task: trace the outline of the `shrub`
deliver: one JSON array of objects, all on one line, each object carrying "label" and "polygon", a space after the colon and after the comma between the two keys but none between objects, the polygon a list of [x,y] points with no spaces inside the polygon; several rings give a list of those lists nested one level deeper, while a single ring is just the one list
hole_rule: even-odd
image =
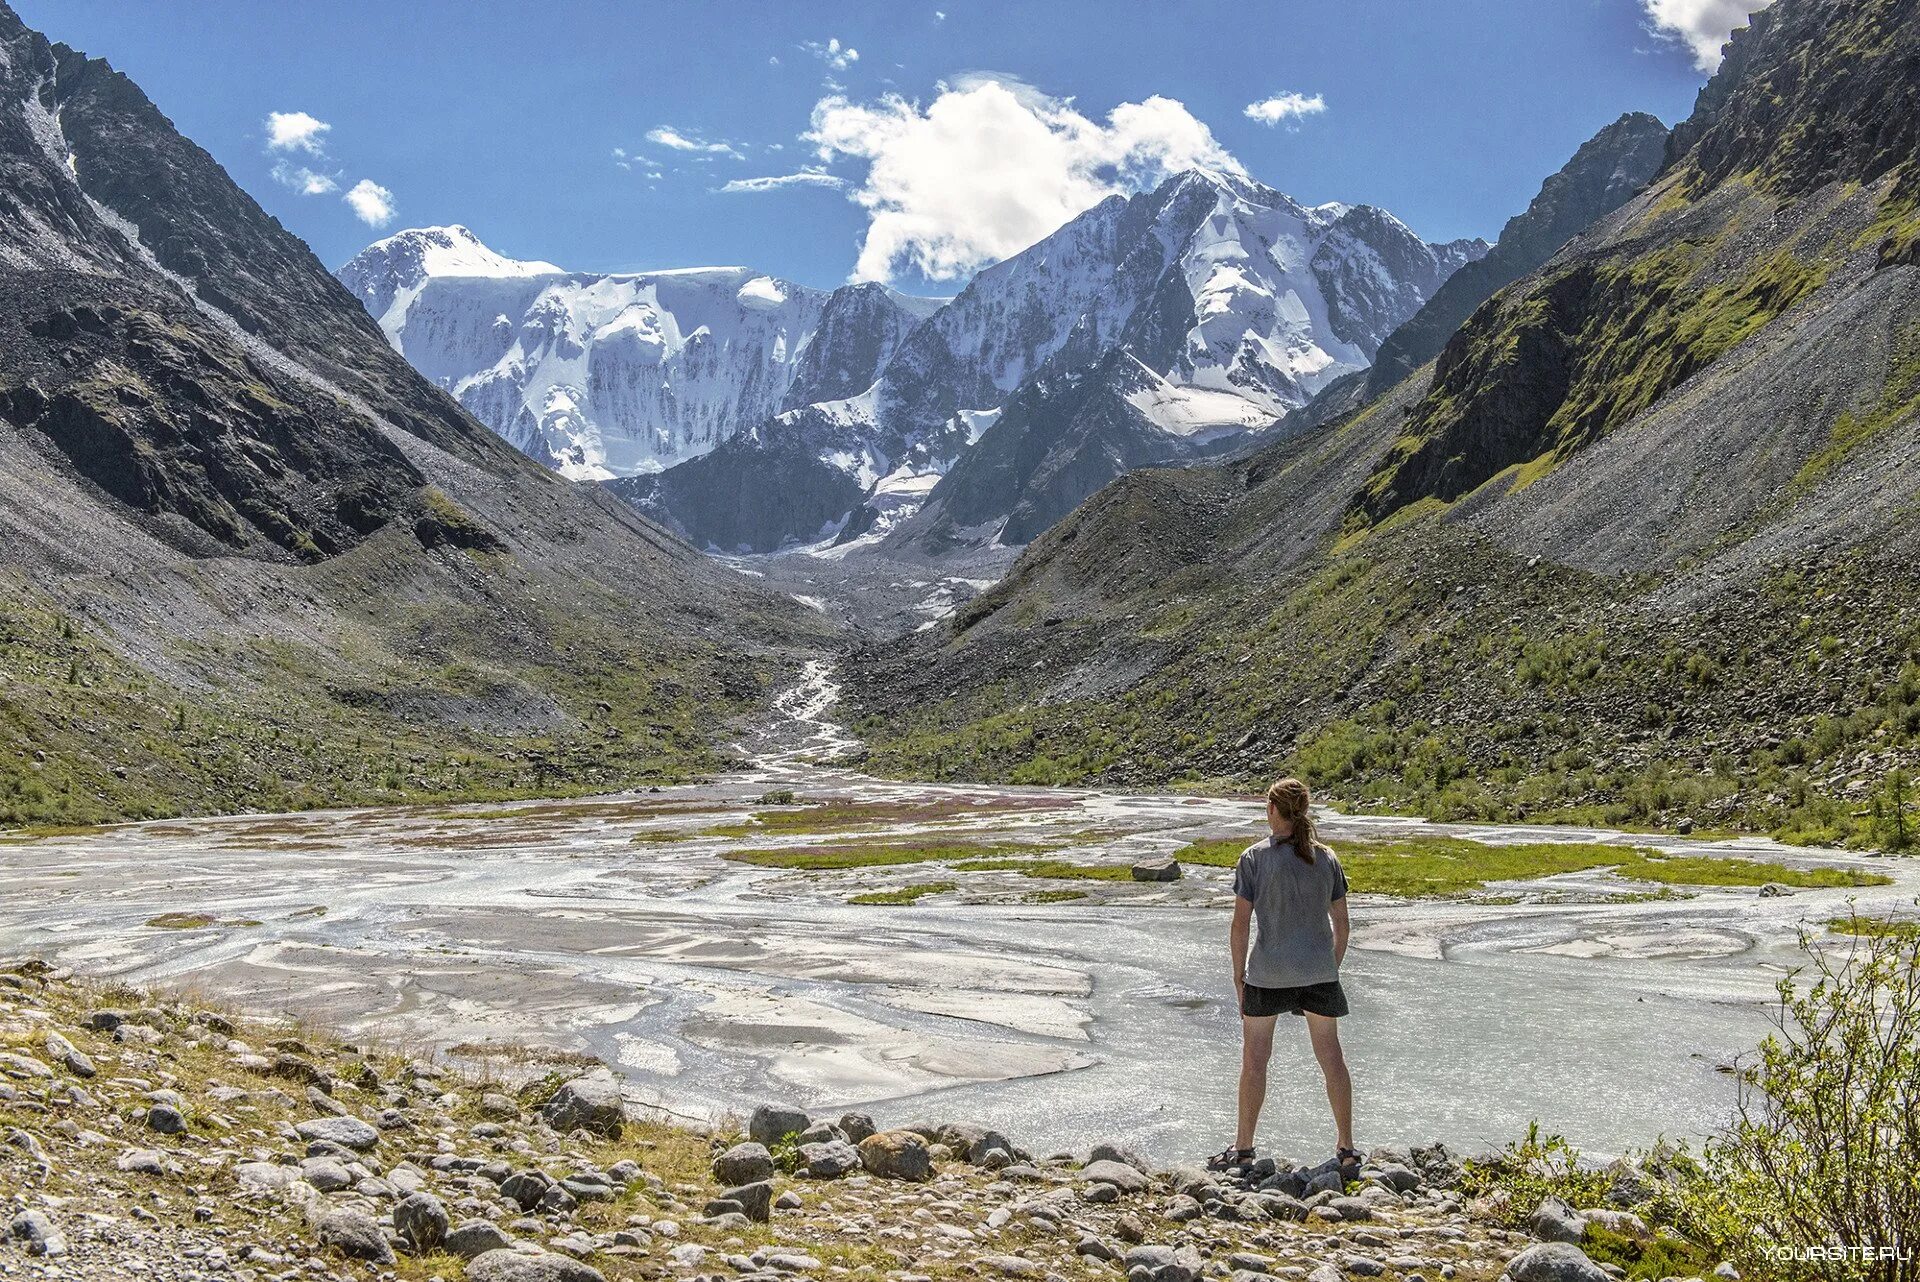
[{"label": "shrub", "polygon": [[[1735,1120],[1705,1149],[1709,1179],[1696,1186],[1703,1220],[1715,1226],[1723,1250],[1744,1271],[1773,1279],[1842,1278],[1864,1282],[1916,1282],[1920,1277],[1920,1086],[1920,935],[1898,931],[1863,931],[1822,946],[1802,935],[1809,964],[1780,981],[1775,1027],[1752,1061],[1741,1066]],[[1779,1250],[1830,1250],[1835,1247],[1883,1252],[1890,1258],[1780,1259]]]}]

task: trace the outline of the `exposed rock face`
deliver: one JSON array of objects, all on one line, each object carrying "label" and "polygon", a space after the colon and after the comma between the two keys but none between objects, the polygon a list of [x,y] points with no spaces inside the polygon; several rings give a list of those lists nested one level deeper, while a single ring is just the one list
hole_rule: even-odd
[{"label": "exposed rock face", "polygon": [[1378,396],[1438,354],[1452,334],[1495,292],[1542,265],[1568,242],[1623,205],[1652,179],[1664,161],[1669,131],[1659,120],[1643,113],[1627,113],[1588,140],[1560,170],[1546,180],[1526,211],[1508,220],[1493,248],[1483,257],[1463,265],[1432,293],[1428,301],[1384,342],[1364,381],[1364,400]]}]

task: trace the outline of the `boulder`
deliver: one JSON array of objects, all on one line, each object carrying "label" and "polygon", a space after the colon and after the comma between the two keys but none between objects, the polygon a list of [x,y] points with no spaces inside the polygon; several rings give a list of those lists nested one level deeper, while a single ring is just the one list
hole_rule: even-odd
[{"label": "boulder", "polygon": [[322,1246],[334,1248],[349,1258],[389,1266],[397,1261],[383,1230],[371,1216],[357,1209],[341,1208],[323,1214],[316,1225],[316,1238]]},{"label": "boulder", "polygon": [[524,1211],[529,1211],[539,1204],[552,1182],[545,1174],[536,1170],[526,1170],[511,1175],[501,1184],[500,1191],[502,1196],[517,1204]]},{"label": "boulder", "polygon": [[1192,1246],[1142,1245],[1130,1249],[1121,1261],[1129,1282],[1200,1282],[1204,1265],[1198,1253]]},{"label": "boulder", "polygon": [[713,1160],[712,1169],[714,1179],[723,1185],[740,1185],[770,1179],[774,1173],[774,1164],[766,1145],[749,1141],[738,1144],[727,1150]]},{"label": "boulder", "polygon": [[901,1129],[875,1133],[861,1142],[857,1148],[866,1171],[881,1177],[920,1182],[931,1180],[933,1172],[931,1152],[927,1142],[916,1134]]},{"label": "boulder", "polygon": [[592,1267],[563,1255],[546,1252],[521,1253],[508,1249],[494,1249],[474,1258],[466,1266],[465,1277],[468,1282],[605,1282],[604,1274]]},{"label": "boulder", "polygon": [[1577,1213],[1578,1217],[1617,1235],[1642,1242],[1650,1242],[1653,1237],[1652,1230],[1641,1216],[1630,1211],[1608,1208],[1582,1208]]},{"label": "boulder", "polygon": [[834,1179],[860,1168],[863,1162],[859,1150],[844,1140],[831,1140],[826,1142],[804,1144],[799,1147],[798,1152],[807,1176],[816,1179]]},{"label": "boulder", "polygon": [[62,1233],[44,1213],[36,1210],[27,1210],[14,1215],[9,1223],[8,1233],[9,1237],[24,1244],[30,1255],[54,1257],[63,1256],[67,1250],[67,1243]]},{"label": "boulder", "polygon": [[609,1075],[595,1075],[574,1079],[562,1085],[540,1110],[542,1118],[555,1130],[565,1134],[579,1129],[608,1138],[618,1138],[622,1131],[625,1117],[623,1096],[619,1084]]},{"label": "boulder", "polygon": [[814,1121],[795,1137],[795,1144],[800,1145],[824,1143],[835,1140],[847,1140],[846,1134],[836,1123],[823,1119]]},{"label": "boulder", "polygon": [[[714,1201],[720,1203],[728,1203],[738,1207],[738,1212],[754,1222],[765,1223],[771,1219],[772,1193],[772,1182],[764,1180],[724,1190]],[[709,1214],[719,1214],[725,1211],[710,1211]]]},{"label": "boulder", "polygon": [[[969,1164],[978,1166],[1011,1164],[1016,1155],[1014,1144],[1002,1134],[985,1126],[969,1123],[949,1123],[940,1128],[936,1138]],[[1004,1161],[992,1162],[990,1156],[996,1153],[1003,1155]]]},{"label": "boulder", "polygon": [[1171,856],[1142,859],[1131,866],[1132,879],[1139,882],[1172,882],[1181,879],[1183,871],[1179,862]]},{"label": "boulder", "polygon": [[839,1127],[849,1142],[857,1144],[876,1132],[878,1128],[869,1115],[857,1112],[848,1112],[839,1119]]},{"label": "boulder", "polygon": [[1152,1174],[1153,1167],[1145,1156],[1129,1146],[1113,1142],[1104,1142],[1093,1145],[1089,1155],[1088,1162],[1105,1161],[1114,1161],[1133,1167],[1144,1174]]},{"label": "boulder", "polygon": [[345,1148],[363,1152],[373,1149],[378,1144],[380,1133],[377,1128],[359,1118],[330,1116],[300,1122],[294,1128],[302,1139],[340,1145]]},{"label": "boulder", "polygon": [[788,1105],[764,1104],[755,1109],[749,1118],[748,1135],[751,1140],[770,1147],[779,1143],[788,1136],[804,1132],[811,1124],[811,1118],[805,1111]]},{"label": "boulder", "polygon": [[325,1156],[304,1159],[299,1165],[300,1177],[323,1194],[345,1190],[353,1185],[354,1179],[344,1164],[334,1158]]},{"label": "boulder", "polygon": [[447,1253],[470,1260],[492,1251],[509,1249],[512,1241],[505,1232],[490,1221],[474,1217],[454,1226],[446,1233],[443,1245]]},{"label": "boulder", "polygon": [[520,1115],[520,1110],[516,1102],[509,1096],[495,1092],[486,1092],[481,1095],[476,1108],[482,1117],[495,1121],[506,1121],[517,1120]]},{"label": "boulder", "polygon": [[1508,1262],[1504,1276],[1512,1282],[1609,1282],[1609,1275],[1590,1259],[1576,1246],[1559,1242],[1546,1242],[1528,1248]]},{"label": "boulder", "polygon": [[159,1177],[163,1177],[168,1174],[166,1159],[160,1152],[150,1149],[131,1149],[121,1155],[116,1161],[116,1169],[125,1172]]},{"label": "boulder", "polygon": [[433,1195],[423,1192],[415,1192],[398,1201],[392,1212],[392,1222],[396,1231],[415,1254],[424,1254],[440,1247],[446,1238],[450,1227],[450,1217],[443,1203]]},{"label": "boulder", "polygon": [[187,1122],[179,1109],[167,1104],[155,1104],[147,1112],[145,1123],[148,1128],[160,1134],[173,1135],[185,1132],[187,1128]]},{"label": "boulder", "polygon": [[232,1172],[242,1194],[276,1192],[286,1189],[299,1175],[298,1168],[266,1162],[248,1162],[237,1165]]},{"label": "boulder", "polygon": [[1549,1196],[1543,1199],[1527,1221],[1527,1230],[1543,1241],[1576,1245],[1583,1239],[1587,1225],[1586,1220],[1574,1213],[1560,1198]]},{"label": "boulder", "polygon": [[47,1055],[77,1077],[93,1078],[97,1071],[90,1058],[81,1052],[66,1038],[58,1032],[50,1031],[46,1035],[44,1044]]},{"label": "boulder", "polygon": [[1148,1188],[1150,1181],[1139,1169],[1125,1163],[1108,1159],[1090,1161],[1079,1173],[1081,1178],[1091,1183],[1112,1185],[1124,1193],[1140,1192]]}]

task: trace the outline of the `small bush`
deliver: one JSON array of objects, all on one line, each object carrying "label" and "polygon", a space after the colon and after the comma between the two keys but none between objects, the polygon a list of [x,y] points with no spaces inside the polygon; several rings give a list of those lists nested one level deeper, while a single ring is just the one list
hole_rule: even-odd
[{"label": "small bush", "polygon": [[[1840,944],[1818,945],[1803,935],[1809,964],[1780,982],[1775,1031],[1740,1073],[1736,1119],[1706,1150],[1709,1178],[1696,1189],[1703,1220],[1718,1227],[1724,1252],[1745,1272],[1776,1279],[1844,1278],[1854,1282],[1916,1282],[1920,1277],[1920,1083],[1920,934],[1865,931]],[[1884,1253],[1887,1259],[1860,1255],[1842,1261],[1781,1258],[1777,1252],[1835,1249]]]}]

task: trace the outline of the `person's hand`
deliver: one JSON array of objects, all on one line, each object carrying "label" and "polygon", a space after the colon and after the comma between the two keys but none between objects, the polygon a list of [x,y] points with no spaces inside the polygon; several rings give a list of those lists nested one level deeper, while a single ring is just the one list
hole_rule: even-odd
[{"label": "person's hand", "polygon": [[1236,1006],[1243,1008],[1245,1004],[1245,981],[1243,976],[1237,976],[1233,979],[1236,992]]}]

